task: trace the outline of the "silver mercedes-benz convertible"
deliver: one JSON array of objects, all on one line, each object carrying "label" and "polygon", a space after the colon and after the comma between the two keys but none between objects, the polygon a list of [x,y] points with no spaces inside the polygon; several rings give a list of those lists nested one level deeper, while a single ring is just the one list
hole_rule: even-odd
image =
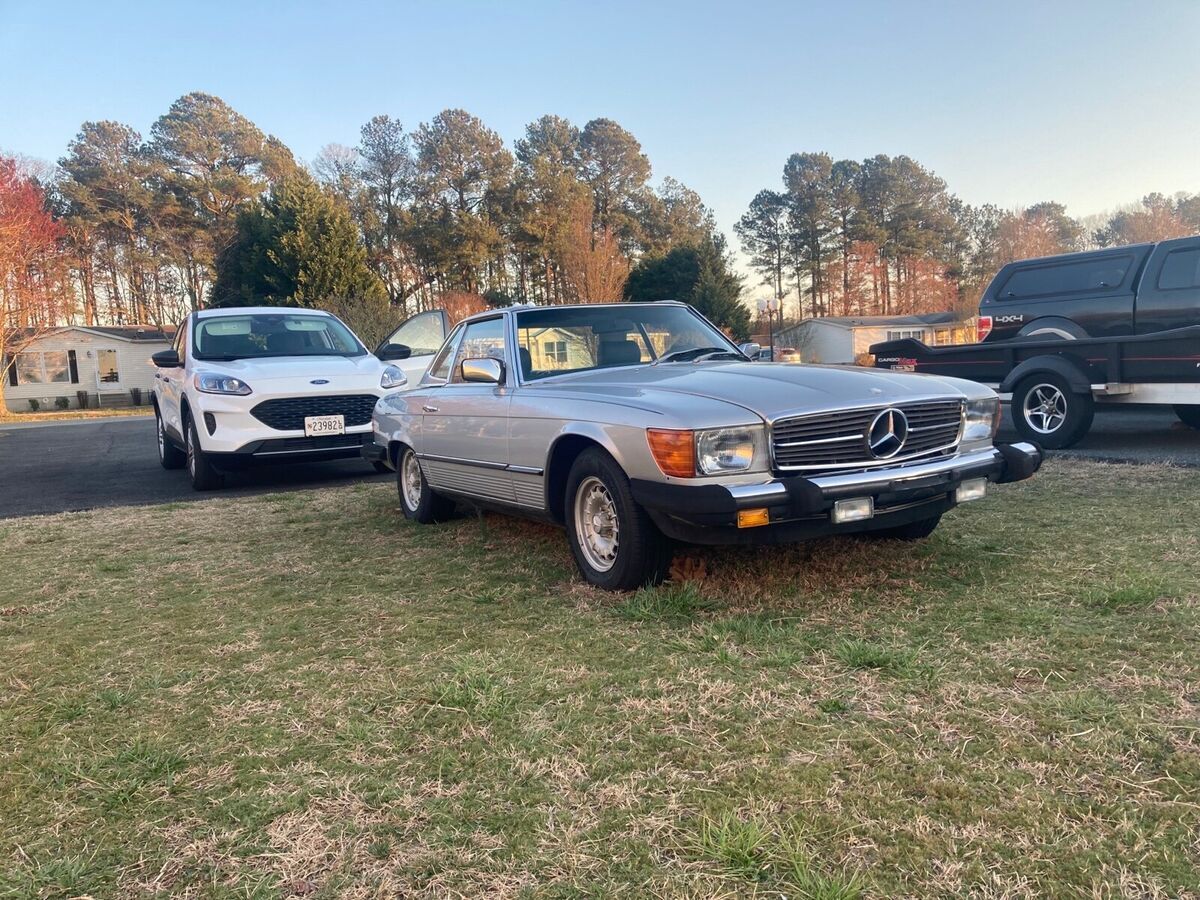
[{"label": "silver mercedes-benz convertible", "polygon": [[988,483],[1028,479],[1041,464],[1041,450],[1032,444],[992,445],[1000,417],[997,394],[971,381],[857,368],[754,362],[693,308],[676,302],[509,308],[471,316],[454,329],[415,387],[383,396],[373,412],[374,440],[363,453],[396,469],[401,507],[408,518],[427,524],[447,517],[458,499],[563,523],[582,577],[601,588],[624,590],[661,580],[669,570],[672,541],[706,544],[795,541],[824,535],[854,533],[909,540],[926,537],[954,505],[983,497]]}]

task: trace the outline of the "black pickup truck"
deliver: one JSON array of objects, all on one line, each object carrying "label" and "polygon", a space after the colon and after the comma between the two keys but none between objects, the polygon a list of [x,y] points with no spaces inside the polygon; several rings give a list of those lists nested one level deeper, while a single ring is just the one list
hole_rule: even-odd
[{"label": "black pickup truck", "polygon": [[957,376],[988,384],[1003,394],[1011,393],[1013,424],[1024,437],[1051,449],[1072,446],[1089,431],[1096,403],[1170,404],[1184,423],[1200,429],[1200,236],[1015,262],[1002,267],[984,292],[979,308],[979,344],[931,348],[911,338],[872,345],[876,367]]}]

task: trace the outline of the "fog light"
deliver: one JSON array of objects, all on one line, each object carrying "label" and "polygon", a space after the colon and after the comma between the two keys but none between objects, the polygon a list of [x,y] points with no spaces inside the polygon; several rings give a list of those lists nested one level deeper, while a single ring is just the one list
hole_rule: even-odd
[{"label": "fog light", "polygon": [[740,528],[746,528],[762,526],[769,524],[769,512],[767,508],[750,509],[739,510],[737,516],[737,526]]},{"label": "fog light", "polygon": [[216,424],[215,416],[212,413],[204,412],[203,417],[207,431],[211,435],[215,432]]},{"label": "fog light", "polygon": [[987,478],[976,478],[961,482],[957,488],[955,494],[956,503],[962,503],[983,498],[986,492]]},{"label": "fog light", "polygon": [[874,516],[873,501],[870,497],[839,500],[835,502],[832,513],[832,521],[836,524],[841,524],[870,519]]}]

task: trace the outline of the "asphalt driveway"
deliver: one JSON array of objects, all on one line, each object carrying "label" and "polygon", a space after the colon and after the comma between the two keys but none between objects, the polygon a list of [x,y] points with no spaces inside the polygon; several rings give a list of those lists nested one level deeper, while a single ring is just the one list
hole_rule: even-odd
[{"label": "asphalt driveway", "polygon": [[[31,424],[0,425],[0,518],[111,506],[165,503],[298,489],[370,479],[385,481],[392,476],[376,474],[364,461],[352,460],[324,463],[282,465],[231,474],[225,489],[214,494],[193,492],[183,471],[166,471],[158,464],[154,438],[154,420],[147,416]],[[1200,468],[1200,432],[1182,427],[1169,409],[1132,407],[1098,411],[1091,434],[1078,446],[1063,454],[1091,459],[1143,463],[1162,462]],[[1000,439],[1017,439],[1006,420]]]},{"label": "asphalt driveway", "polygon": [[299,489],[368,479],[388,480],[362,460],[286,465],[244,471],[227,476],[227,487],[218,493],[195,493],[183,470],[167,471],[158,463],[153,417],[126,417],[107,419],[28,424],[0,425],[0,518],[112,506],[154,504]]}]

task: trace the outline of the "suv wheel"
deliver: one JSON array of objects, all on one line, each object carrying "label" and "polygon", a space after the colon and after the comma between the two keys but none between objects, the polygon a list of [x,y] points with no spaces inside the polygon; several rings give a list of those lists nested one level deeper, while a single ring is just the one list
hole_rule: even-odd
[{"label": "suv wheel", "polygon": [[415,453],[410,447],[402,447],[399,452],[396,470],[398,494],[405,517],[421,524],[429,524],[447,519],[452,515],[455,506],[454,501],[433,491],[424,477]]},{"label": "suv wheel", "polygon": [[585,580],[598,587],[609,590],[628,590],[661,582],[669,571],[672,553],[670,542],[658,529],[645,511],[634,501],[626,475],[609,455],[598,449],[590,449],[579,455],[571,469],[566,486],[566,522],[570,546],[577,565]]},{"label": "suv wheel", "polygon": [[222,486],[224,481],[224,476],[213,467],[208,455],[202,449],[194,420],[189,416],[187,420],[186,438],[186,459],[188,472],[194,489],[198,491],[206,491],[216,489]]},{"label": "suv wheel", "polygon": [[157,442],[158,452],[160,463],[164,469],[172,470],[182,468],[186,462],[186,454],[177,447],[166,433],[164,423],[160,413],[156,406],[155,411]]},{"label": "suv wheel", "polygon": [[1062,449],[1072,446],[1085,436],[1092,424],[1095,403],[1090,393],[1074,393],[1064,377],[1051,373],[1045,373],[1025,378],[1012,393],[1011,410],[1016,429],[1022,437],[1050,449]]}]

